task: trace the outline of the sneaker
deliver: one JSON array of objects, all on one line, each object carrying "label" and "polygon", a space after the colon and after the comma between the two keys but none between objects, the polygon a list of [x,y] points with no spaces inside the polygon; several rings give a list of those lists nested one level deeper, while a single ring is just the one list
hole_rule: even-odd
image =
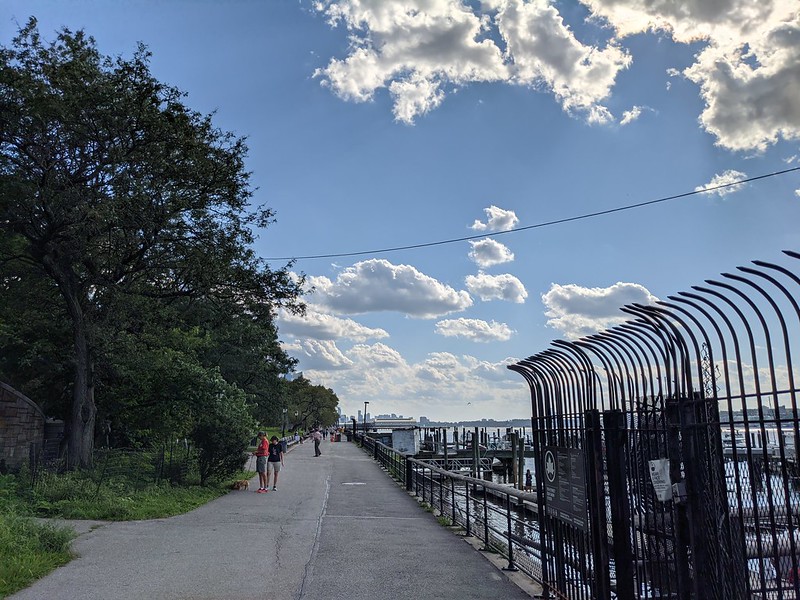
[{"label": "sneaker", "polygon": [[257,491],[257,493],[266,493],[268,490],[264,488],[259,488]]},{"label": "sneaker", "polygon": [[275,491],[277,491],[277,487],[273,486],[272,490]]}]

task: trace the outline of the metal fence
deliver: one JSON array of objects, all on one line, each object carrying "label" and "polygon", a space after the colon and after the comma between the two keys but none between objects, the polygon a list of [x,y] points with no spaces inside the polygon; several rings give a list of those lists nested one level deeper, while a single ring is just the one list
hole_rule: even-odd
[{"label": "metal fence", "polygon": [[554,341],[551,348],[508,367],[522,375],[530,386],[542,565],[542,582],[547,592],[565,598],[786,599],[800,598],[800,479],[796,451],[799,438],[798,376],[792,360],[800,334],[799,253],[788,251],[779,263],[759,261],[651,305],[632,305],[622,308],[632,319],[605,331],[574,341]]},{"label": "metal fence", "polygon": [[[176,483],[183,483],[192,476],[197,476],[197,452],[191,445],[182,443],[153,450],[118,449],[103,448],[95,450],[92,468],[81,472],[81,476],[89,483],[96,486],[94,494],[98,493],[102,486],[113,486],[124,481],[126,489],[143,489],[150,485],[165,481]],[[31,443],[29,455],[28,468],[31,488],[45,487],[61,474],[67,471],[67,457],[48,447]]]}]

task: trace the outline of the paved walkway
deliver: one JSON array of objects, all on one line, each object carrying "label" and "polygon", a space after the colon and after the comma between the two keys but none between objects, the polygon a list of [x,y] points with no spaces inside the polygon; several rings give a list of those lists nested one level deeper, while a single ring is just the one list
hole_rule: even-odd
[{"label": "paved walkway", "polygon": [[251,492],[234,491],[186,515],[143,522],[84,523],[73,546],[79,557],[11,598],[15,600],[284,600],[328,600],[332,598],[414,600],[438,598],[523,600],[529,597],[475,549],[441,525],[354,444],[322,442],[323,456],[314,458],[312,443],[300,445],[288,453],[276,493],[256,494],[251,480]]}]

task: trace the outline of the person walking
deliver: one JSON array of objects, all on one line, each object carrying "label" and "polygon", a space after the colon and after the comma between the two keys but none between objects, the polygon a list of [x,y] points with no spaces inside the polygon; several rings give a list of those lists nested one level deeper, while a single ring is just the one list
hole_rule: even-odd
[{"label": "person walking", "polygon": [[315,428],[312,434],[312,438],[314,442],[315,457],[321,456],[320,446],[320,442],[322,438],[322,434],[320,432],[318,428]]},{"label": "person walking", "polygon": [[269,452],[269,444],[265,432],[262,431],[258,432],[259,443],[253,455],[256,456],[256,468],[259,478],[259,488],[255,491],[258,493],[265,493],[268,491],[267,476],[267,459]]},{"label": "person walking", "polygon": [[271,441],[268,447],[267,473],[266,478],[266,488],[268,491],[269,487],[270,473],[272,473],[273,478],[272,490],[277,492],[277,483],[279,472],[284,465],[285,467],[283,447],[277,436],[272,436]]}]

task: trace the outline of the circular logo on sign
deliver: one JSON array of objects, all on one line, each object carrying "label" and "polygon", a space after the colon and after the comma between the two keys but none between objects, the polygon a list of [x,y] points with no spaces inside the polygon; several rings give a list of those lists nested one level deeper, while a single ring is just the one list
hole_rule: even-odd
[{"label": "circular logo on sign", "polygon": [[556,476],[556,469],[555,458],[552,451],[548,450],[545,455],[545,471],[547,479],[551,483],[555,480]]}]

